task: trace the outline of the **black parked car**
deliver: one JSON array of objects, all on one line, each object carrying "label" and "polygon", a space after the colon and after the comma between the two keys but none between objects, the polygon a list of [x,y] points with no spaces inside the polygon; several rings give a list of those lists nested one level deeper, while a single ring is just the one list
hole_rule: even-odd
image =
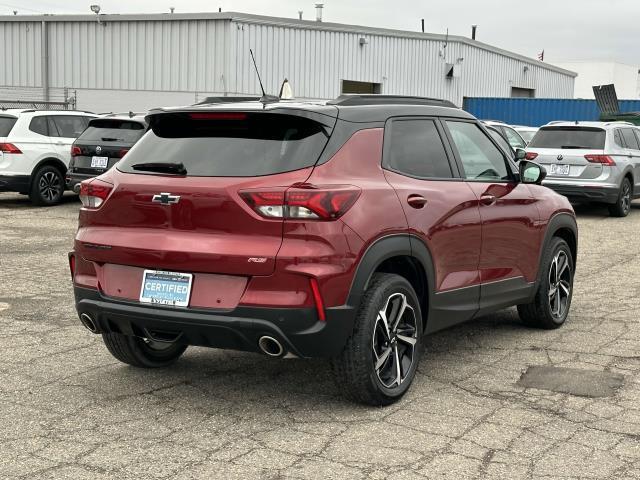
[{"label": "black parked car", "polygon": [[130,113],[122,115],[116,114],[92,119],[83,133],[76,139],[71,148],[71,159],[66,178],[66,184],[68,189],[78,192],[82,181],[99,175],[105,172],[121,159],[128,151],[144,134],[148,130],[144,115]]}]

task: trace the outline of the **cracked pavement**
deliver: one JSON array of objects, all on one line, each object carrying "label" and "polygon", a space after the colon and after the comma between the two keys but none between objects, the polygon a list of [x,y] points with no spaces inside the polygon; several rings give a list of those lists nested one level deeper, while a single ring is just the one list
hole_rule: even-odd
[{"label": "cracked pavement", "polygon": [[[403,400],[388,408],[371,408],[350,403],[339,396],[326,362],[314,360],[272,360],[262,355],[191,347],[175,367],[146,372],[119,363],[109,355],[100,338],[84,330],[76,317],[66,255],[72,245],[79,204],[76,197],[66,196],[63,204],[52,208],[34,208],[23,195],[0,193],[0,447],[0,478],[42,479],[251,479],[412,479],[416,478],[487,479],[594,478],[598,479],[640,479],[640,245],[640,204],[625,219],[609,218],[606,208],[576,207],[580,231],[578,268],[569,322],[557,331],[540,331],[522,327],[513,308],[427,337],[427,348],[413,386]],[[623,375],[623,385],[610,397],[593,398],[519,386],[520,376],[531,366],[551,366]]]}]

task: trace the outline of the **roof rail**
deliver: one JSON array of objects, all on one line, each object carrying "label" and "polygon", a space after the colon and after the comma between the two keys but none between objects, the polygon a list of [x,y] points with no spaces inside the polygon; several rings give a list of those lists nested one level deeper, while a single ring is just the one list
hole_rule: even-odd
[{"label": "roof rail", "polygon": [[503,124],[507,125],[507,123],[501,120],[485,119],[481,121],[484,122],[490,122]]},{"label": "roof rail", "polygon": [[231,97],[233,96],[226,97],[207,97],[202,101],[193,105],[217,104],[226,103],[234,103],[243,102],[258,101],[261,97],[244,97],[246,96],[238,97]]},{"label": "roof rail", "polygon": [[605,125],[609,126],[610,125],[620,125],[637,126],[631,122],[621,120],[617,120],[615,121],[610,121],[605,123]]},{"label": "roof rail", "polygon": [[378,105],[415,105],[436,106],[457,108],[455,104],[447,100],[424,97],[395,95],[365,94],[344,94],[335,99],[327,102],[328,105],[351,106]]}]

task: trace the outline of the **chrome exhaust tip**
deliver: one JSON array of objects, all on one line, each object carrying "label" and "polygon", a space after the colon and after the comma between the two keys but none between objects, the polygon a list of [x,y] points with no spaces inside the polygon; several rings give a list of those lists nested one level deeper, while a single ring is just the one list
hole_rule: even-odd
[{"label": "chrome exhaust tip", "polygon": [[285,353],[283,347],[279,341],[272,337],[268,336],[261,336],[258,342],[258,345],[261,351],[267,355],[273,357],[280,357]]},{"label": "chrome exhaust tip", "polygon": [[77,194],[79,194],[81,185],[78,183],[73,186],[73,192]]},{"label": "chrome exhaust tip", "polygon": [[91,316],[85,313],[84,313],[80,315],[80,320],[84,327],[93,333],[98,333],[98,327],[97,325],[91,317]]}]

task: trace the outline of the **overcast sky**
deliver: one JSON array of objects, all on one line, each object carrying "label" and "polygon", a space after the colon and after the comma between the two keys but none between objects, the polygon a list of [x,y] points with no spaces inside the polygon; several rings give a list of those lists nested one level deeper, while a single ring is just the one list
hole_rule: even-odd
[{"label": "overcast sky", "polygon": [[[409,30],[419,30],[421,17],[425,19],[427,32],[444,33],[448,27],[450,34],[469,36],[472,23],[478,24],[478,40],[532,57],[545,49],[545,60],[551,63],[564,60],[611,60],[640,66],[640,0],[352,0],[325,0],[324,21]],[[14,9],[22,13],[89,13],[89,5],[95,2],[101,5],[103,13],[144,13],[167,12],[172,5],[177,12],[217,11],[219,6],[225,11],[231,11],[296,18],[298,10],[303,10],[305,19],[315,19],[314,1],[302,0],[149,0],[41,0],[0,0],[0,14],[11,14]]]}]

